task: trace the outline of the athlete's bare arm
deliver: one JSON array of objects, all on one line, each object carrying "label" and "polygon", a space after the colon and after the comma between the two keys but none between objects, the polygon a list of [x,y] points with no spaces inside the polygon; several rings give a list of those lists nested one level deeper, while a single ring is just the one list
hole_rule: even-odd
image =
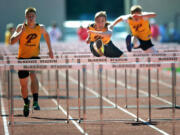
[{"label": "athlete's bare arm", "polygon": [[108,26],[108,30],[105,32],[99,31],[89,30],[87,31],[89,35],[90,34],[93,33],[99,36],[104,37],[111,37],[112,35],[112,28],[111,30]]},{"label": "athlete's bare arm", "polygon": [[40,24],[41,32],[43,35],[48,47],[49,53],[49,57],[51,58],[55,57],[53,55],[53,53],[52,49],[49,35],[44,26],[45,25],[41,25]]},{"label": "athlete's bare arm", "polygon": [[131,17],[131,14],[127,14],[129,15],[125,15],[119,16],[116,20],[115,18],[115,22],[114,20],[113,22],[110,27],[111,27],[112,30],[113,28],[113,27],[119,23],[119,22],[124,21]]},{"label": "athlete's bare arm", "polygon": [[[89,33],[88,36],[86,40],[86,43],[89,44],[91,42],[90,35]],[[87,27],[87,32],[89,29],[89,27]]]},{"label": "athlete's bare arm", "polygon": [[89,35],[86,41],[87,45],[88,44],[92,41],[91,40]]},{"label": "athlete's bare arm", "polygon": [[142,14],[135,14],[131,16],[136,19],[137,18],[143,19],[147,18],[147,19],[156,17],[156,13],[152,12],[142,12]]},{"label": "athlete's bare arm", "polygon": [[21,24],[19,24],[16,29],[16,30],[13,35],[12,35],[10,39],[10,43],[11,45],[16,43],[20,38],[22,34],[25,30],[25,23]]}]

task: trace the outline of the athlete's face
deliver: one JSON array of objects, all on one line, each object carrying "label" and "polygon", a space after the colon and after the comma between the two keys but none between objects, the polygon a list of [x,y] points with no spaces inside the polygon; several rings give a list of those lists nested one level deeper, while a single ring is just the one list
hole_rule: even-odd
[{"label": "athlete's face", "polygon": [[101,29],[100,30],[104,28],[106,23],[106,18],[105,17],[101,17],[101,16],[97,18],[96,19],[95,21],[97,29]]},{"label": "athlete's face", "polygon": [[26,19],[28,23],[35,23],[36,21],[36,14],[33,12],[29,12],[28,14],[27,12]]},{"label": "athlete's face", "polygon": [[133,17],[135,21],[138,21],[142,19],[139,17],[141,14],[141,12],[136,12],[132,15],[135,17]]}]

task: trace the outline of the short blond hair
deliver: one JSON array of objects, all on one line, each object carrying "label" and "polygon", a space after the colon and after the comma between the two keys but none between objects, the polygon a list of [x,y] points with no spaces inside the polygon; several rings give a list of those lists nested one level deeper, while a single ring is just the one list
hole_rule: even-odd
[{"label": "short blond hair", "polygon": [[137,12],[141,13],[142,11],[142,7],[139,5],[133,5],[130,10],[131,14],[133,14]]},{"label": "short blond hair", "polygon": [[25,15],[26,15],[31,12],[35,13],[36,15],[36,8],[33,7],[29,7],[25,9]]},{"label": "short blond hair", "polygon": [[95,17],[95,21],[98,17],[105,17],[106,21],[107,20],[107,16],[106,11],[100,11],[96,13],[94,19]]}]

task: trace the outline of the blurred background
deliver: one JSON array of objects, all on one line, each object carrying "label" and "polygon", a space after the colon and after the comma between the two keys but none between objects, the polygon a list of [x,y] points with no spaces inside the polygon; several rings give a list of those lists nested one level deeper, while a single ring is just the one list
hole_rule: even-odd
[{"label": "blurred background", "polygon": [[[151,30],[155,33],[153,38],[157,41],[164,42],[180,42],[180,11],[179,7],[180,3],[180,0],[88,0],[90,1],[84,0],[1,0],[0,9],[0,14],[1,18],[0,21],[0,42],[5,42],[5,37],[12,32],[17,25],[24,22],[24,12],[27,7],[35,7],[37,10],[37,22],[45,25],[49,33],[53,34],[52,29],[57,28],[56,32],[58,33],[56,39],[52,39],[53,42],[75,40],[80,40],[77,33],[80,27],[86,27],[94,21],[94,14],[97,12],[102,10],[107,12],[109,23],[115,19],[120,15],[129,14],[130,7],[135,4],[142,5],[143,11],[152,12],[156,12],[158,16],[154,19],[150,20],[151,25],[155,27]],[[119,23],[115,28],[113,35],[113,40],[120,40],[125,38],[129,31],[128,25],[125,23]]]}]

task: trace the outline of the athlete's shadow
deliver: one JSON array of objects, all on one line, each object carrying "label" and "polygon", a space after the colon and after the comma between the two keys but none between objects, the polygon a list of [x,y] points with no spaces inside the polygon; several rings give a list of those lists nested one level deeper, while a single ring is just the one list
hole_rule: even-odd
[{"label": "athlete's shadow", "polygon": [[[172,109],[174,107],[161,107],[157,109],[161,110],[168,109]],[[180,106],[175,106],[175,109],[180,109]]]},{"label": "athlete's shadow", "polygon": [[[53,121],[53,120],[58,121],[67,121],[67,119],[59,118],[52,118],[38,117],[30,117],[34,119],[44,120],[48,120]],[[80,119],[70,119],[68,120],[73,120],[78,121]],[[81,120],[82,120],[82,119],[81,118]]]},{"label": "athlete's shadow", "polygon": [[133,126],[138,126],[151,125],[157,125],[157,122],[153,121],[154,122],[143,122],[139,121],[141,122],[137,122],[125,123],[127,124],[131,124]]},{"label": "athlete's shadow", "polygon": [[[17,114],[12,116],[16,117],[24,117],[24,115],[20,114]],[[9,115],[7,114],[5,115],[0,115],[2,117],[9,117]]]}]

